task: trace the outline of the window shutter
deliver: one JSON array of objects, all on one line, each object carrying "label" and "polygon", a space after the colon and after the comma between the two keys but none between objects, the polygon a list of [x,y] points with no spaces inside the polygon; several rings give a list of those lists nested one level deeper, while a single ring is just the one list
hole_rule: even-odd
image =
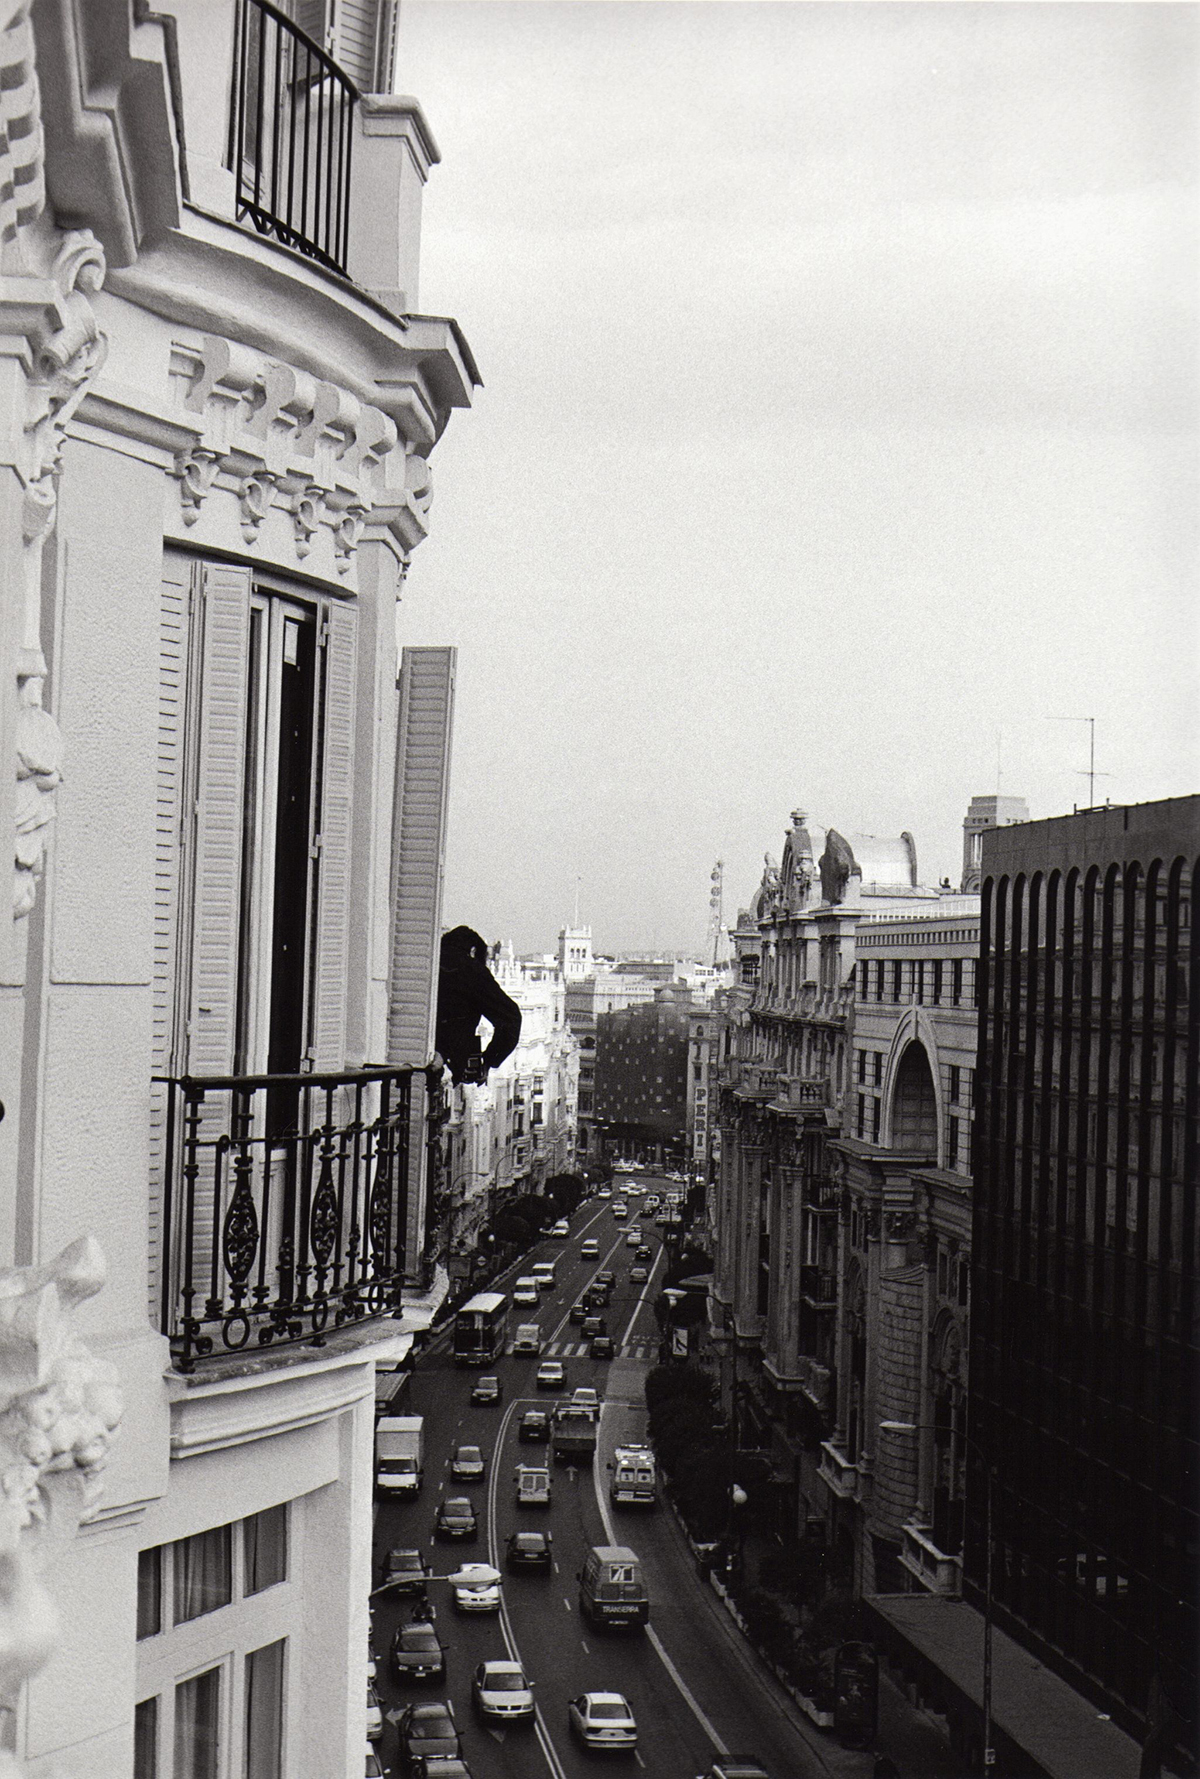
[{"label": "window shutter", "polygon": [[404,648],[400,676],[400,710],[393,840],[393,919],[388,1031],[388,1061],[422,1066],[433,1051],[455,672],[457,652],[451,647]]},{"label": "window shutter", "polygon": [[291,4],[281,8],[306,35],[322,49],[329,50],[329,0],[292,0]]},{"label": "window shutter", "polygon": [[317,1072],[339,1070],[344,1066],[346,1018],[353,775],[357,615],[354,606],[334,602],[328,608],[322,644],[321,693],[318,733],[321,740],[319,834],[315,867],[318,879],[316,959],[313,981],[310,1052]]},{"label": "window shutter", "polygon": [[234,1067],[238,952],[242,886],[242,848],[247,700],[248,625],[251,580],[248,567],[205,563],[201,572],[200,637],[200,703],[196,779],[194,899],[188,1069],[194,1075],[229,1075]]},{"label": "window shutter", "polygon": [[339,66],[362,93],[374,90],[380,20],[379,16],[381,0],[339,0],[336,17],[336,43],[334,55]]}]

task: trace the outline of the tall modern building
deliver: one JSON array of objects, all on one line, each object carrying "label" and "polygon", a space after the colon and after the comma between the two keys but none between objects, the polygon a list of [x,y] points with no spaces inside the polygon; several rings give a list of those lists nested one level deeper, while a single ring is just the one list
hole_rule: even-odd
[{"label": "tall modern building", "polygon": [[970,1435],[994,1474],[991,1528],[982,1473],[977,1466],[968,1499],[966,1571],[970,1595],[981,1601],[990,1531],[992,1585],[998,1622],[1138,1737],[1195,1745],[1197,1591],[1200,1574],[1200,1455],[1197,1444],[1200,1331],[1197,1297],[1197,1101],[1200,1096],[1200,1005],[1193,952],[1200,846],[1200,796],[996,829],[984,835],[969,1397]]}]

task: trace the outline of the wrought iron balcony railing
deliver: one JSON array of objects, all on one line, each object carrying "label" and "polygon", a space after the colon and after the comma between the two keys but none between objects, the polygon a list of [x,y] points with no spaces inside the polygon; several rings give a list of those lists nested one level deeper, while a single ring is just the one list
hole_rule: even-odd
[{"label": "wrought iron balcony railing", "polygon": [[327,1333],[398,1308],[405,1277],[419,1262],[408,1250],[410,1182],[417,1180],[416,1145],[426,1143],[432,1192],[442,1071],[377,1067],[334,1074],[166,1078],[166,1159],[164,1189],[161,1330],[170,1338],[176,1365],[189,1372],[197,1361],[299,1340],[321,1345]]},{"label": "wrought iron balcony railing", "polygon": [[236,178],[236,217],[335,271],[346,271],[352,146],[357,88],[337,64],[269,0],[240,0],[228,158]]}]

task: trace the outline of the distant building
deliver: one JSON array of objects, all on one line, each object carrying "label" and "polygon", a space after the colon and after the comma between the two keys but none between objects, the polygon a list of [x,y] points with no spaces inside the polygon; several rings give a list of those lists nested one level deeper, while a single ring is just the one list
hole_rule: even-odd
[{"label": "distant building", "polygon": [[559,934],[558,962],[564,981],[571,983],[584,979],[593,972],[592,935],[590,927],[562,929]]},{"label": "distant building", "polygon": [[594,1116],[607,1154],[676,1165],[686,1160],[690,1028],[694,1008],[686,988],[664,985],[658,989],[652,1002],[600,1015],[597,1028]]},{"label": "distant building", "polygon": [[962,873],[961,887],[963,891],[976,893],[980,890],[983,837],[990,829],[1029,822],[1028,806],[1023,798],[997,795],[973,796],[964,825]]}]

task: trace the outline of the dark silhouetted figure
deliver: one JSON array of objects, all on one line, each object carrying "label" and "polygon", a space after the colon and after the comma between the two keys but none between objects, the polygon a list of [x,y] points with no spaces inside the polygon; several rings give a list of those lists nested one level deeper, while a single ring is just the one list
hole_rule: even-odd
[{"label": "dark silhouetted figure", "polygon": [[[519,1007],[501,988],[487,967],[487,945],[477,932],[463,925],[446,932],[441,941],[435,1045],[450,1069],[454,1084],[485,1081],[487,1071],[500,1065],[516,1047],[520,1037],[522,1019]],[[492,1026],[492,1035],[486,1050],[482,1050],[476,1030],[482,1017]]]}]

